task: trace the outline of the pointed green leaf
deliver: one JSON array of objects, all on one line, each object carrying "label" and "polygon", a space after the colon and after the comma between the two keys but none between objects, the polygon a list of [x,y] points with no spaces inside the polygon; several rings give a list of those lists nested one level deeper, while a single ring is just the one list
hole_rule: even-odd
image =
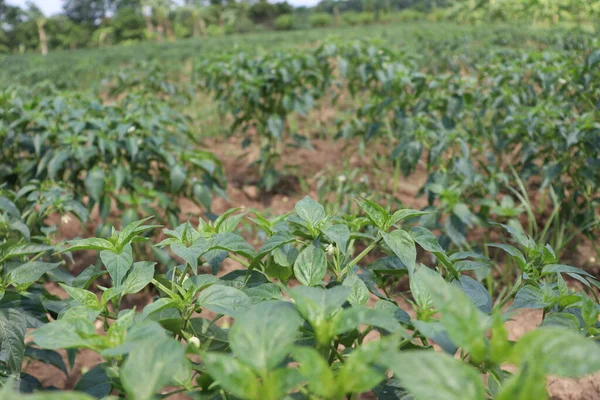
[{"label": "pointed green leaf", "polygon": [[120,253],[116,253],[113,251],[105,250],[100,252],[100,258],[107,270],[113,281],[114,288],[119,288],[133,263],[133,257],[132,248],[130,244],[124,246]]},{"label": "pointed green leaf", "polygon": [[327,262],[325,252],[320,247],[310,243],[298,256],[293,267],[295,277],[302,284],[306,286],[315,286],[321,283],[327,272]]},{"label": "pointed green leaf", "polygon": [[400,229],[398,229],[390,233],[381,232],[384,241],[392,251],[402,262],[409,270],[411,273],[414,272],[416,261],[416,255],[417,257],[415,242],[409,233]]}]

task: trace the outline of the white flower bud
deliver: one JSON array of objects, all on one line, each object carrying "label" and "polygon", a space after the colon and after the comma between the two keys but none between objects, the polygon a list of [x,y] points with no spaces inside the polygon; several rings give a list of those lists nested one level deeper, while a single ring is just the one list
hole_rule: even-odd
[{"label": "white flower bud", "polygon": [[333,255],[335,251],[335,246],[333,244],[329,244],[326,248],[326,253],[329,255]]},{"label": "white flower bud", "polygon": [[194,336],[188,340],[189,345],[192,345],[198,348],[200,347],[200,341],[198,337]]}]

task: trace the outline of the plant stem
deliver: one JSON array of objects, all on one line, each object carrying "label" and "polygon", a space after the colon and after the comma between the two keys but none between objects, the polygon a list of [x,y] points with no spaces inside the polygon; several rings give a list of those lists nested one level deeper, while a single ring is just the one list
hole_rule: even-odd
[{"label": "plant stem", "polygon": [[342,274],[346,273],[346,271],[354,266],[381,242],[382,238],[381,237],[372,243],[366,248],[355,258],[342,270]]}]

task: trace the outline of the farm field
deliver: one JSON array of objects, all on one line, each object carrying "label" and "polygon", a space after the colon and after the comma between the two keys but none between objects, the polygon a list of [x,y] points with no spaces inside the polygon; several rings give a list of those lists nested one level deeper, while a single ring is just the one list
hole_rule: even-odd
[{"label": "farm field", "polygon": [[3,398],[12,399],[349,399],[600,399],[600,298],[600,45],[596,30],[586,26],[525,27],[503,24],[477,27],[447,23],[422,23],[253,34],[37,55],[0,55],[0,369]]}]

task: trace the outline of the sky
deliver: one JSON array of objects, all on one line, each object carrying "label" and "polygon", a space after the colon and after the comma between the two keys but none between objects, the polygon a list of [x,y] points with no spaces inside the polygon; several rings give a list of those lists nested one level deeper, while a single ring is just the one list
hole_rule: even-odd
[{"label": "sky", "polygon": [[[47,16],[60,13],[62,9],[62,0],[32,0]],[[319,0],[289,0],[287,1],[293,5],[298,6],[304,5],[307,6],[311,6],[316,4]],[[7,0],[7,4],[17,5],[21,7],[24,7],[28,0]]]}]

